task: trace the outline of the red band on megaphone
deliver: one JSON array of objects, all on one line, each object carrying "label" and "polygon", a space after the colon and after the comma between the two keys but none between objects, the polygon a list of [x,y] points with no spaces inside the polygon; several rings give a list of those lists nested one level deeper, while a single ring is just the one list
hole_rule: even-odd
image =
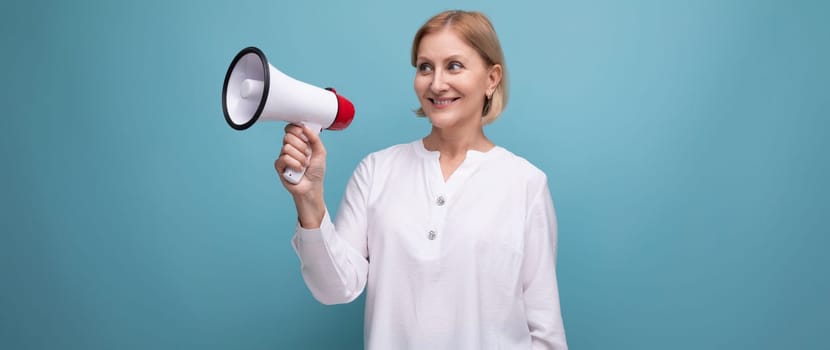
[{"label": "red band on megaphone", "polygon": [[340,130],[344,129],[349,126],[353,119],[355,111],[353,104],[349,100],[338,94],[334,88],[326,88],[333,92],[336,96],[338,104],[338,110],[335,119],[330,126],[325,129],[329,130]]}]

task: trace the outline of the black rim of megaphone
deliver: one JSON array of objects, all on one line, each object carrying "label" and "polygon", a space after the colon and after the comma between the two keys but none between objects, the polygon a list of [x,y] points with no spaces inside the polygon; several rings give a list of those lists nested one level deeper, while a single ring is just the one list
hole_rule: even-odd
[{"label": "black rim of megaphone", "polygon": [[[259,49],[255,47],[247,47],[239,52],[235,57],[229,67],[224,80],[222,95],[222,106],[226,121],[231,127],[237,130],[243,130],[248,128],[256,122],[260,116],[266,104],[269,91],[270,72],[268,62],[264,53]],[[264,83],[262,97],[256,111],[249,121],[243,124],[238,124],[234,123],[229,114],[227,103],[227,91],[229,80],[236,65],[240,59],[249,53],[253,53],[258,56],[263,66],[263,73]]]}]

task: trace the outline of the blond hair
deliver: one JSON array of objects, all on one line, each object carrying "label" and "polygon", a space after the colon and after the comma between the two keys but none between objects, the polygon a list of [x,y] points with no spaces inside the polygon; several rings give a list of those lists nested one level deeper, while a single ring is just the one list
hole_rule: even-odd
[{"label": "blond hair", "polygon": [[[417,59],[419,46],[422,39],[428,34],[434,33],[446,28],[454,31],[464,41],[478,52],[489,68],[497,64],[501,66],[502,72],[501,80],[490,98],[485,97],[485,101],[482,113],[483,123],[488,124],[497,119],[506,106],[508,100],[507,71],[502,49],[494,28],[487,16],[482,13],[473,11],[449,10],[438,14],[427,20],[416,33],[413,41],[411,55],[411,64],[415,68]],[[425,116],[423,109],[419,108],[415,113],[420,116]]]}]

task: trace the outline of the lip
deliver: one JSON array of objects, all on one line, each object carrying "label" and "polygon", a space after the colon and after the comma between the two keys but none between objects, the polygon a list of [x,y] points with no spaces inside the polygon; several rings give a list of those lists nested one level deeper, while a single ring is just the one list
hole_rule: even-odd
[{"label": "lip", "polygon": [[455,103],[461,97],[453,97],[451,98],[428,98],[428,99],[433,107],[439,109],[447,108],[448,107]]}]

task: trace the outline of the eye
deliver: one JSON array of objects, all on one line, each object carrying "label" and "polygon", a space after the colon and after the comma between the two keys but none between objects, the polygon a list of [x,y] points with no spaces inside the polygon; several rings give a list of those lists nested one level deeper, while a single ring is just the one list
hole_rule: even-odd
[{"label": "eye", "polygon": [[417,70],[422,73],[428,73],[432,71],[433,70],[432,66],[428,63],[422,63],[418,65]]},{"label": "eye", "polygon": [[455,61],[448,63],[447,69],[451,71],[455,71],[463,69],[465,67],[459,62]]}]

